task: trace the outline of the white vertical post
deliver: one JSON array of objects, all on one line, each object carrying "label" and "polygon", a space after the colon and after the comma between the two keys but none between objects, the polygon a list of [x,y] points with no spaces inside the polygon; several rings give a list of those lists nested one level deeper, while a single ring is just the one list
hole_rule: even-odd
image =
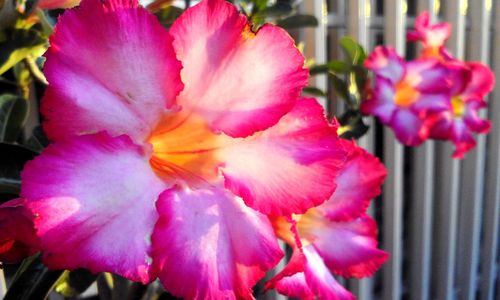
[{"label": "white vertical post", "polygon": [[[388,175],[383,190],[383,244],[383,248],[387,251],[391,253],[391,257],[387,263],[383,266],[383,299],[392,300],[399,300],[402,293],[402,237],[403,187],[403,147],[394,137],[392,130],[384,128],[384,162],[388,171]],[[394,46],[399,54],[404,56],[405,50],[405,28],[406,0],[384,0],[385,16],[384,24],[385,28],[385,44]]]},{"label": "white vertical post", "polygon": [[489,104],[489,117],[493,122],[493,127],[488,137],[487,150],[488,154],[486,167],[485,184],[485,199],[483,216],[484,224],[484,228],[482,238],[480,263],[481,269],[480,300],[489,300],[500,299],[500,289],[497,289],[497,294],[495,298],[495,278],[500,282],[499,272],[497,259],[499,250],[500,208],[500,125],[497,120],[500,120],[500,11],[500,1],[494,1],[494,7],[492,1],[485,0],[486,9],[487,7],[495,9],[495,22],[493,40],[493,50],[492,54],[494,71],[497,82],[493,95]]},{"label": "white vertical post", "polygon": [[0,269],[0,299],[3,299],[7,291],[6,283],[4,273],[2,269]]},{"label": "white vertical post", "polygon": [[[314,0],[314,14],[318,20],[319,23],[314,32],[315,38],[315,57],[317,64],[326,63],[327,59],[327,44],[326,42],[328,25],[327,22],[327,5],[325,0]],[[326,92],[328,87],[327,80],[327,75],[321,74],[316,76],[316,87]],[[327,99],[323,97],[317,100],[323,105],[323,107],[327,108]]]}]

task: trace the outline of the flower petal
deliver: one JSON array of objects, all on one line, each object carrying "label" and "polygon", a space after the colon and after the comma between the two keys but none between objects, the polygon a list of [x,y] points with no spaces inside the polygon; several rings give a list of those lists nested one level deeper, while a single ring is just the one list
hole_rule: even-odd
[{"label": "flower petal", "polygon": [[489,93],[493,89],[495,82],[495,77],[493,73],[490,68],[485,65],[478,62],[470,62],[466,64],[470,67],[472,75],[470,81],[467,85],[467,87],[463,93],[462,97],[467,98],[473,97],[481,99]]},{"label": "flower petal", "polygon": [[404,61],[397,53],[395,49],[389,47],[379,46],[378,45],[368,57],[364,63],[365,67],[371,70],[378,76],[384,77],[394,84],[401,80],[405,72],[405,65]]},{"label": "flower petal", "polygon": [[394,114],[390,125],[393,129],[398,140],[402,143],[408,146],[416,146],[422,143],[427,137],[428,133],[426,129],[423,125],[423,121],[416,115],[408,109],[398,109]]},{"label": "flower petal", "polygon": [[135,281],[146,283],[153,279],[150,275],[149,239],[158,215],[153,204],[165,186],[163,182],[155,176],[149,165],[149,157],[140,146],[136,146],[126,135],[114,138],[105,133],[100,134],[77,137],[52,144],[38,157],[27,164],[22,174],[22,196],[27,199],[27,206],[36,216],[35,223],[41,242],[44,263],[51,268],[64,269],[87,268],[94,272],[113,272]]},{"label": "flower petal", "polygon": [[304,58],[295,46],[291,37],[282,29],[273,25],[264,25],[257,33],[253,33],[246,17],[239,13],[233,5],[223,0],[204,0],[199,4],[187,10],[173,25],[170,31],[174,38],[174,46],[177,54],[183,65],[182,76],[185,88],[179,97],[179,103],[183,108],[203,115],[215,131],[221,131],[233,137],[246,137],[257,131],[263,130],[273,125],[294,106],[302,88],[307,83],[308,73],[303,67]]},{"label": "flower petal", "polygon": [[297,226],[301,238],[311,242],[325,262],[330,270],[339,275],[347,277],[362,277],[371,276],[388,258],[388,254],[377,248],[377,225],[369,216],[365,215],[353,221],[345,222],[333,222],[326,219],[318,212],[308,213],[302,216]]},{"label": "flower petal", "polygon": [[337,187],[331,198],[317,208],[325,214],[331,221],[345,221],[354,219],[359,217],[366,212],[371,200],[381,193],[381,186],[387,174],[385,167],[378,158],[372,155],[352,142],[347,140],[342,140],[342,143],[348,154],[345,166],[341,169],[336,179]]},{"label": "flower petal", "polygon": [[252,287],[264,275],[265,271],[277,264],[283,255],[269,222],[265,216],[249,208],[239,199],[222,190],[214,188],[193,190],[177,187],[165,191],[158,200],[157,207],[160,217],[157,223],[152,237],[153,249],[153,261],[161,281],[167,290],[174,295],[188,299],[252,299]]},{"label": "flower petal", "polygon": [[293,213],[303,213],[309,208],[320,204],[330,197],[335,188],[334,179],[345,158],[345,152],[339,141],[335,126],[328,123],[324,116],[322,107],[313,99],[301,99],[290,113],[283,117],[278,124],[261,134],[255,135],[236,144],[221,150],[221,157],[225,158],[225,163],[222,167],[226,187],[244,200],[247,205],[266,214],[275,215],[287,215]]},{"label": "flower petal", "polygon": [[408,62],[406,65],[405,81],[419,91],[419,92],[429,94],[444,93],[448,93],[450,88],[450,84],[448,81],[448,71],[445,65],[436,59],[428,59],[420,59]]},{"label": "flower petal", "polygon": [[148,137],[162,114],[174,105],[176,95],[182,88],[180,73],[181,63],[176,59],[172,44],[172,39],[166,30],[160,25],[155,16],[150,14],[133,0],[112,0],[104,2],[97,0],[84,0],[78,8],[67,11],[60,17],[50,41],[51,46],[45,55],[47,59],[44,70],[50,84],[42,101],[42,112],[47,120],[43,125],[50,139],[57,140],[76,135],[95,133],[106,129],[112,135],[128,134],[136,141],[142,141]]},{"label": "flower petal", "polygon": [[394,84],[389,80],[384,77],[378,76],[376,79],[376,84],[373,90],[372,97],[362,102],[361,111],[366,114],[370,114],[378,117],[383,124],[389,124],[392,117],[397,107],[395,103],[395,95]]},{"label": "flower petal", "polygon": [[0,205],[0,262],[9,263],[16,263],[38,251],[39,243],[33,223],[33,217],[30,211],[25,208],[23,199],[14,199]]}]

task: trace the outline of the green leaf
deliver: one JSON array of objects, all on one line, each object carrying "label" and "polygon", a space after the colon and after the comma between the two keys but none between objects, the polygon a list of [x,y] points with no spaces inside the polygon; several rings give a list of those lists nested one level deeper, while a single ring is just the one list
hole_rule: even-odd
[{"label": "green leaf", "polygon": [[314,96],[318,96],[323,97],[327,96],[325,92],[322,90],[316,87],[309,87],[311,86],[303,88],[303,92]]},{"label": "green leaf", "polygon": [[49,142],[43,131],[42,127],[38,124],[33,130],[31,135],[23,145],[27,148],[39,153],[46,147],[48,146]]},{"label": "green leaf", "polygon": [[53,288],[58,279],[63,275],[63,270],[48,270],[41,262],[39,255],[37,255],[24,260],[19,268],[3,300],[26,300],[45,299]]},{"label": "green leaf", "polygon": [[353,65],[361,65],[364,61],[366,58],[366,53],[362,46],[360,45],[356,42],[350,37],[342,37],[340,40],[340,45],[344,52],[346,56],[347,61]]},{"label": "green leaf", "polygon": [[170,28],[174,21],[183,13],[183,9],[179,8],[175,6],[167,6],[169,7],[159,9],[155,14],[161,24],[166,28]]},{"label": "green leaf", "polygon": [[362,116],[359,110],[347,110],[339,119],[340,127],[338,131],[340,136],[340,137],[348,139],[357,139],[364,135],[368,131],[369,127],[363,122]]},{"label": "green leaf", "polygon": [[305,15],[297,14],[277,21],[276,25],[277,25],[285,29],[290,29],[306,27],[314,27],[318,26],[318,21],[315,16],[309,15]]},{"label": "green leaf", "polygon": [[7,38],[0,41],[0,75],[2,74],[29,55],[36,57],[42,55],[46,48],[47,40],[45,36],[33,29],[10,29],[7,34]]},{"label": "green leaf", "polygon": [[310,75],[316,75],[321,73],[325,73],[332,72],[336,74],[345,74],[351,71],[351,65],[346,63],[347,62],[339,61],[329,61],[329,62],[325,64],[315,65],[309,68]]},{"label": "green leaf", "polygon": [[330,77],[332,85],[335,91],[339,97],[346,101],[350,101],[348,86],[345,81],[336,76],[337,75],[330,74]]},{"label": "green leaf", "polygon": [[7,142],[15,142],[17,139],[21,130],[23,127],[27,118],[28,112],[28,102],[24,99],[16,95],[10,94],[0,95],[0,141]]},{"label": "green leaf", "polygon": [[0,143],[0,160],[0,194],[18,194],[20,189],[21,180],[20,177],[20,173],[27,161],[34,159],[37,155],[37,153],[22,146],[4,143]]},{"label": "green leaf", "polygon": [[293,8],[290,4],[286,3],[279,2],[273,5],[274,6],[267,7],[254,14],[254,17],[272,17],[281,18],[285,16],[289,15],[293,12]]},{"label": "green leaf", "polygon": [[93,274],[89,271],[84,269],[78,269],[74,271],[65,271],[63,275],[60,277],[55,286],[55,290],[59,293],[65,297],[75,297],[79,295],[88,289],[97,279],[98,275]]}]

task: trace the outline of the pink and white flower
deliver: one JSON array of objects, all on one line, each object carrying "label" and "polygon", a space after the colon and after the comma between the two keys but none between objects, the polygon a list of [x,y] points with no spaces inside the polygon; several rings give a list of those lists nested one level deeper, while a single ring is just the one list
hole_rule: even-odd
[{"label": "pink and white flower", "polygon": [[[267,283],[267,288],[274,288],[279,292],[285,295],[302,299],[354,299],[353,295],[338,283],[332,274],[348,277],[354,277],[358,278],[370,276],[388,259],[388,254],[377,248],[377,224],[365,213],[369,202],[381,192],[380,187],[386,175],[386,170],[379,160],[351,142],[343,141],[344,145],[349,152],[345,167],[341,170],[337,179],[337,189],[329,200],[317,207],[311,209],[304,214],[287,218],[281,217],[272,219],[277,235],[284,240],[291,246],[294,252],[290,261],[282,271]],[[359,176],[352,176],[355,172]]]},{"label": "pink and white flower", "polygon": [[422,42],[423,48],[420,54],[420,58],[433,58],[446,61],[452,59],[452,55],[446,50],[445,45],[446,40],[451,36],[451,26],[448,22],[443,22],[435,24],[430,24],[430,17],[428,11],[424,11],[415,19],[415,30],[407,32],[407,41],[418,41]]},{"label": "pink and white flower", "polygon": [[375,74],[374,87],[369,96],[362,104],[361,109],[363,113],[370,114],[378,117],[383,124],[392,127],[398,140],[405,145],[414,146],[418,145],[428,138],[428,131],[423,120],[431,112],[446,110],[449,100],[448,92],[449,86],[447,79],[447,69],[437,59],[425,59],[406,62],[399,56],[393,48],[378,46],[370,55],[365,62],[365,66]]},{"label": "pink and white flower", "polygon": [[345,159],[345,151],[336,134],[336,127],[326,120],[323,109],[315,100],[298,98],[308,76],[303,57],[285,31],[273,25],[265,25],[255,33],[244,15],[238,13],[234,6],[222,0],[205,0],[184,12],[167,33],[155,18],[133,0],[84,0],[78,8],[67,11],[61,16],[51,39],[44,71],[50,84],[42,100],[42,111],[45,118],[44,129],[53,143],[38,157],[25,166],[21,194],[36,217],[34,222],[40,240],[44,263],[51,268],[87,268],[94,272],[113,272],[133,280],[148,283],[158,277],[169,291],[177,296],[196,299],[219,298],[252,298],[252,286],[284,256],[267,216],[300,214],[328,199],[335,189],[335,178]]},{"label": "pink and white flower", "polygon": [[451,102],[449,101],[447,109],[431,115],[426,121],[429,128],[430,137],[437,139],[450,140],[455,144],[454,158],[461,158],[476,145],[473,133],[485,134],[489,132],[491,125],[491,121],[480,118],[479,110],[488,106],[484,99],[489,92],[493,89],[495,79],[493,74],[489,68],[481,63],[471,62],[466,63],[454,60],[447,63],[447,67],[452,73],[453,82],[450,91]]}]

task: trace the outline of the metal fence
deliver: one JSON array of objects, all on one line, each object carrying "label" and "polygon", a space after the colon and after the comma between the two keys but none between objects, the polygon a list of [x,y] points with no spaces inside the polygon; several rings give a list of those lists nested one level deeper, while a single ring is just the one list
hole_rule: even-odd
[{"label": "metal fence", "polygon": [[[359,144],[382,158],[389,172],[381,198],[376,200],[370,211],[379,221],[381,246],[391,253],[391,258],[373,279],[349,280],[346,284],[360,300],[381,299],[387,300],[406,299],[476,299],[487,300],[500,299],[499,249],[500,190],[500,90],[497,86],[489,100],[489,110],[484,112],[493,122],[493,128],[488,136],[479,136],[476,148],[460,161],[451,158],[452,146],[448,143],[428,141],[418,148],[407,148],[397,143],[391,130],[384,128],[374,120],[367,120],[372,128]],[[416,52],[414,46],[406,43],[406,30],[412,27],[417,13],[428,9],[433,21],[447,21],[453,25],[452,36],[446,45],[457,58],[473,61],[480,61],[493,67],[496,78],[500,78],[500,0],[386,0],[382,1],[368,0],[305,0],[303,10],[316,14],[321,25],[312,32],[302,32],[301,36],[306,42],[306,56],[315,57],[318,63],[339,58],[338,39],[346,34],[354,37],[369,50],[381,43],[394,46],[401,55],[412,58]],[[315,85],[329,91],[329,97],[322,100],[332,113],[340,113],[344,108],[336,99],[326,77],[318,77]]]}]

